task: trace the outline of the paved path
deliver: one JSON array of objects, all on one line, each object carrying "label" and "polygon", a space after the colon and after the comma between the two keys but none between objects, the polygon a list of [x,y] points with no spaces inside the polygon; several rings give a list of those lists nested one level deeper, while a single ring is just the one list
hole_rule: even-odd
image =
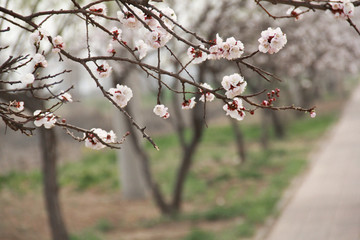
[{"label": "paved path", "polygon": [[266,240],[360,240],[360,85],[355,91],[340,120],[326,144],[317,156],[303,182],[270,231]]}]

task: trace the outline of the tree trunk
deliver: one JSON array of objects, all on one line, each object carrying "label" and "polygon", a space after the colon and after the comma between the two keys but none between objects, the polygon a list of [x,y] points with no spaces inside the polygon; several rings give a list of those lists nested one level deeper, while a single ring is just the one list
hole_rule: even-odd
[{"label": "tree trunk", "polygon": [[235,136],[236,143],[236,150],[237,148],[238,156],[240,161],[239,161],[242,165],[246,160],[246,155],[244,138],[240,128],[239,129],[238,121],[232,118],[230,119]]},{"label": "tree trunk", "polygon": [[203,104],[198,103],[192,111],[192,125],[193,135],[191,140],[183,149],[183,155],[180,167],[178,169],[176,180],[173,190],[172,211],[174,213],[180,212],[183,196],[184,184],[188,173],[192,163],[195,152],[199,143],[200,143],[204,127],[203,111],[200,110],[203,109]]},{"label": "tree trunk", "polygon": [[263,109],[263,110],[261,113],[261,142],[262,148],[266,150],[267,149],[269,148],[269,130],[268,115],[267,109]]},{"label": "tree trunk", "polygon": [[67,240],[69,239],[67,231],[65,225],[63,221],[60,207],[59,196],[59,189],[57,181],[56,160],[57,162],[57,143],[54,129],[48,129],[40,128],[40,145],[42,153],[42,168],[43,174],[44,194],[47,212],[51,230],[52,238],[54,240]]},{"label": "tree trunk", "polygon": [[285,130],[284,125],[280,119],[278,113],[279,112],[271,111],[270,112],[270,113],[274,129],[275,136],[279,139],[283,139],[285,135]]}]

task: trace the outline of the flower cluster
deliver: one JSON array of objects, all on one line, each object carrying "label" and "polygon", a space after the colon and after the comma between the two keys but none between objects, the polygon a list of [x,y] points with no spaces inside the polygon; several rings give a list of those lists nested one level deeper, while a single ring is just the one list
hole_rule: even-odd
[{"label": "flower cluster", "polygon": [[222,81],[221,83],[223,87],[226,91],[226,93],[225,93],[228,98],[233,98],[243,93],[244,92],[247,85],[247,82],[243,80],[245,79],[243,77],[236,73],[228,76],[224,76]]},{"label": "flower cluster", "polygon": [[116,27],[114,27],[109,31],[111,32],[113,36],[112,39],[113,41],[117,41],[117,40],[121,41],[122,37],[122,30]]},{"label": "flower cluster", "polygon": [[279,27],[275,29],[273,29],[269,27],[266,31],[262,31],[261,36],[258,40],[260,44],[259,46],[259,50],[260,52],[272,54],[277,52],[284,47],[287,42],[286,34],[282,33],[281,29]]},{"label": "flower cluster", "polygon": [[[157,49],[164,46],[172,38],[172,34],[167,31],[167,29],[172,30],[175,24],[171,21],[176,21],[177,19],[175,12],[170,7],[160,8],[161,13],[154,10],[149,9],[149,13],[145,13],[141,10],[131,5],[129,8],[124,7],[122,10],[117,12],[117,16],[120,21],[127,29],[133,29],[144,32],[143,33],[144,38],[139,40],[135,42],[135,50],[138,50],[140,55],[139,58],[141,59],[145,57],[149,48]],[[166,28],[163,27],[156,18],[160,19],[164,23]],[[144,24],[146,24],[146,29]]]},{"label": "flower cluster", "polygon": [[196,104],[195,97],[190,98],[192,99],[186,100],[182,103],[182,109],[184,110],[188,110],[194,108],[195,104]]},{"label": "flower cluster", "polygon": [[353,16],[354,14],[354,7],[353,3],[349,0],[339,0],[341,1],[330,3],[329,3],[331,6],[331,12],[334,14],[335,18],[347,19]]},{"label": "flower cluster", "polygon": [[133,95],[132,91],[129,87],[122,85],[117,84],[116,88],[110,88],[109,91],[110,95],[111,93],[111,98],[118,106],[122,108],[126,106],[131,98],[133,97]]},{"label": "flower cluster", "polygon": [[[208,56],[206,52],[205,52],[200,49],[196,49],[193,47],[189,47],[187,51],[187,55],[188,55],[190,59],[193,59],[192,63],[194,64],[198,64],[206,60]],[[200,45],[200,48],[204,49],[205,48],[204,45]]]},{"label": "flower cluster", "polygon": [[53,113],[49,112],[41,113],[41,110],[36,110],[33,115],[35,116],[35,118],[34,123],[36,127],[41,127],[43,124],[45,128],[49,129],[55,126],[56,120],[57,122],[56,117]]},{"label": "flower cluster", "polygon": [[71,94],[67,93],[68,92],[61,91],[60,96],[59,94],[59,99],[63,101],[64,102],[73,102]]},{"label": "flower cluster", "polygon": [[117,16],[121,23],[127,28],[134,29],[138,29],[142,27],[142,25],[141,21],[138,20],[140,19],[144,20],[144,13],[139,9],[133,6],[130,6],[129,9],[128,9],[124,7],[122,11],[118,11],[117,14]]},{"label": "flower cluster", "polygon": [[35,62],[35,68],[39,68],[40,67],[45,68],[49,65],[48,64],[45,58],[42,54],[38,53],[36,53],[33,58],[33,59]]},{"label": "flower cluster", "polygon": [[226,38],[228,39],[224,42],[222,38],[217,34],[216,37],[215,44],[209,48],[210,54],[208,55],[208,59],[213,59],[211,60],[225,58],[229,60],[236,59],[240,57],[243,54],[244,50],[244,46],[242,42],[241,41],[237,41],[234,37]]},{"label": "flower cluster", "polygon": [[137,48],[135,48],[139,53],[139,59],[143,59],[147,54],[147,52],[149,48],[149,47],[143,40],[139,40],[135,42],[135,47]]},{"label": "flower cluster", "polygon": [[[201,89],[198,90],[200,91],[201,95],[199,99],[200,101],[204,102],[206,102],[204,101],[209,102],[213,101],[215,97],[214,94],[213,94],[209,92],[203,93],[205,92]],[[201,86],[207,89],[212,90],[212,88],[209,84],[205,83],[201,84]]]},{"label": "flower cluster", "polygon": [[100,14],[105,15],[106,15],[107,9],[105,4],[104,3],[101,3],[93,5],[89,8],[89,11]]},{"label": "flower cluster", "polygon": [[45,36],[49,36],[49,34],[44,30],[40,28],[39,29],[34,31],[34,32],[30,34],[29,38],[31,45],[39,46],[37,45],[39,45],[41,40],[43,40]]},{"label": "flower cluster", "polygon": [[[117,139],[116,135],[115,134],[112,130],[109,132],[106,131],[99,128],[94,128],[90,130],[94,134],[90,133],[84,136],[85,137],[85,145],[86,147],[92,149],[97,150],[107,147],[97,138],[99,138],[105,143],[116,143]],[[96,133],[97,137],[95,135]]]},{"label": "flower cluster", "polygon": [[240,121],[244,119],[245,115],[244,108],[242,104],[242,100],[236,97],[235,97],[231,103],[227,103],[223,106],[223,110],[226,111],[226,115],[228,115],[231,117]]},{"label": "flower cluster", "polygon": [[170,114],[168,112],[168,108],[166,107],[162,104],[159,104],[155,106],[153,110],[154,113],[164,119],[166,119],[170,117]]},{"label": "flower cluster", "polygon": [[100,78],[104,78],[108,77],[111,73],[112,71],[112,67],[110,67],[110,66],[105,60],[102,64],[97,67],[97,71],[99,75]]},{"label": "flower cluster", "polygon": [[24,102],[22,101],[18,101],[14,100],[16,101],[11,102],[10,106],[11,104],[11,106],[16,108],[17,112],[18,110],[19,112],[24,110]]},{"label": "flower cluster", "polygon": [[59,36],[54,37],[52,41],[52,42],[54,46],[54,49],[53,47],[52,52],[57,53],[59,53],[61,49],[64,49],[65,48],[65,44],[63,40],[62,36],[58,35]]}]

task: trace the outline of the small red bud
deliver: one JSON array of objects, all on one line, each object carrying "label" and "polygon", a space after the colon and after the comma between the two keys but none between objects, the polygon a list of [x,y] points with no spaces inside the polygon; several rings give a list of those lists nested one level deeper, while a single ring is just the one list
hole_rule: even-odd
[{"label": "small red bud", "polygon": [[251,110],[250,113],[252,115],[254,115],[254,110]]},{"label": "small red bud", "polygon": [[62,123],[66,123],[66,119],[63,118],[61,121]]}]

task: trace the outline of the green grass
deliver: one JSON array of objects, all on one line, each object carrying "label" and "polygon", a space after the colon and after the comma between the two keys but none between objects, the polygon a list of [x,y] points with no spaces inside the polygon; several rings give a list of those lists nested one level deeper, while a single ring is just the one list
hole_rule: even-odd
[{"label": "green grass", "polygon": [[210,233],[202,230],[200,229],[194,229],[189,235],[182,239],[185,240],[205,240],[203,239],[211,240],[215,240],[214,235]]},{"label": "green grass", "polygon": [[105,233],[110,231],[114,229],[114,227],[112,223],[105,219],[99,219],[94,228],[100,232]]},{"label": "green grass", "polygon": [[60,168],[60,184],[63,186],[72,186],[77,190],[82,191],[96,186],[102,189],[108,190],[115,189],[119,188],[118,174],[118,170],[116,160],[116,152],[108,150],[107,151],[91,152],[86,153],[81,161],[66,164]]},{"label": "green grass", "polygon": [[40,172],[38,171],[23,172],[19,171],[12,171],[0,176],[0,191],[4,189],[8,189],[18,193],[25,193],[30,190],[36,190],[40,189],[41,184],[42,180],[42,176]]},{"label": "green grass", "polygon": [[71,234],[70,236],[70,240],[101,240],[101,238],[95,234],[92,230],[86,230],[82,232],[77,234]]}]

